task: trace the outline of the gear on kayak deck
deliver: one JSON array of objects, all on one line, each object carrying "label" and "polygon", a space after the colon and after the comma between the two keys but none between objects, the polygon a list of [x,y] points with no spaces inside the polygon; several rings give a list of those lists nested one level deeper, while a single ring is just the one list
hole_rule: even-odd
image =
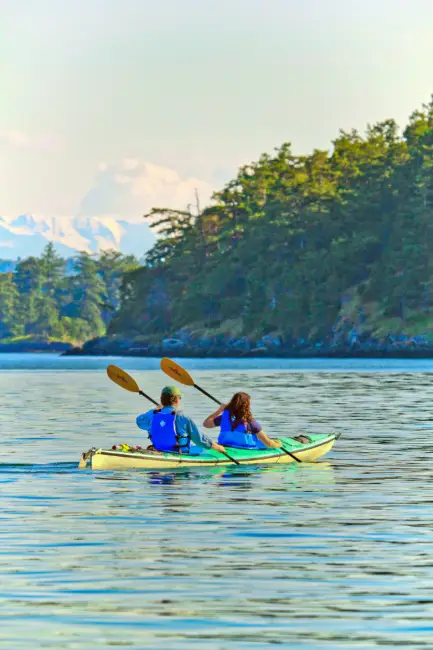
[{"label": "gear on kayak deck", "polygon": [[297,441],[298,441],[303,444],[307,444],[311,442],[311,438],[308,436],[302,434],[292,438]]}]

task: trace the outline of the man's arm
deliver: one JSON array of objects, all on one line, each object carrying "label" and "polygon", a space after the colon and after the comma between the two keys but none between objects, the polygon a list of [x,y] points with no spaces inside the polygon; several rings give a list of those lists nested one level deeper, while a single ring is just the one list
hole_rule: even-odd
[{"label": "man's arm", "polygon": [[195,423],[191,419],[187,418],[187,424],[188,432],[193,443],[202,448],[208,449],[212,449],[212,440],[207,436],[199,431]]},{"label": "man's arm", "polygon": [[136,422],[138,427],[143,430],[149,432],[151,425],[153,413],[153,409],[149,411],[140,415],[136,418]]},{"label": "man's arm", "polygon": [[209,449],[213,449],[220,452],[224,452],[225,450],[223,446],[216,443],[212,441],[209,437],[204,434],[200,432],[195,424],[191,419],[187,418],[188,426],[188,432],[193,443],[202,448]]}]

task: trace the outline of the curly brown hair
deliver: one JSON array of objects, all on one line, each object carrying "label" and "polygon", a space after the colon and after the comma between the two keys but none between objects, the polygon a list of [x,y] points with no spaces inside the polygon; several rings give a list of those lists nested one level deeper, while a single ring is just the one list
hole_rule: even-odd
[{"label": "curly brown hair", "polygon": [[233,430],[241,424],[244,424],[245,426],[253,420],[253,416],[251,411],[250,396],[249,394],[242,392],[236,392],[233,396],[229,403],[227,404],[226,408],[229,412],[232,423],[231,425]]}]

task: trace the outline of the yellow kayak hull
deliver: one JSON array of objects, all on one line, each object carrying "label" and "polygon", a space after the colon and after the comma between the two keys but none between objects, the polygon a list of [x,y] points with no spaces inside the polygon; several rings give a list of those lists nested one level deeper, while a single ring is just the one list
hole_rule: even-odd
[{"label": "yellow kayak hull", "polygon": [[[210,450],[196,456],[146,451],[131,451],[109,450],[100,448],[91,450],[82,456],[79,467],[84,468],[89,465],[95,470],[163,469],[172,469],[182,467],[210,467],[235,465],[232,461],[218,452]],[[338,435],[334,433],[327,435],[311,435],[309,443],[303,444],[292,438],[280,438],[283,442],[286,449],[301,462],[314,462],[329,452],[332,448]],[[278,449],[254,450],[227,448],[227,452],[242,465],[273,464],[287,464],[296,462],[291,456]]]}]

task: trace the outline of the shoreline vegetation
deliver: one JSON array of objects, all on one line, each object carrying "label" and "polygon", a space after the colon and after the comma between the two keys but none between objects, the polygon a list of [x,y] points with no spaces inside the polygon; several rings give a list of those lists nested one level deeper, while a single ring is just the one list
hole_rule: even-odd
[{"label": "shoreline vegetation", "polygon": [[63,350],[105,334],[107,326],[120,304],[120,287],[125,272],[138,267],[138,261],[132,256],[126,256],[116,251],[105,251],[96,256],[83,252],[70,259],[64,259],[59,256],[53,243],[48,243],[40,257],[30,256],[10,264],[8,270],[0,273],[0,351],[18,350],[22,351],[59,349]]},{"label": "shoreline vegetation", "polygon": [[293,155],[289,142],[240,169],[236,177],[214,195],[212,203],[201,210],[198,197],[194,209],[153,208],[147,216],[159,237],[140,265],[135,258],[111,251],[92,256],[81,253],[72,260],[62,260],[50,243],[41,257],[18,261],[12,271],[0,273],[0,351],[50,349],[68,354],[141,356],[218,357],[370,357],[431,358],[433,352],[433,101],[413,113],[402,133],[392,119],[368,126],[366,133],[340,131],[330,151],[316,150],[306,156]]}]

